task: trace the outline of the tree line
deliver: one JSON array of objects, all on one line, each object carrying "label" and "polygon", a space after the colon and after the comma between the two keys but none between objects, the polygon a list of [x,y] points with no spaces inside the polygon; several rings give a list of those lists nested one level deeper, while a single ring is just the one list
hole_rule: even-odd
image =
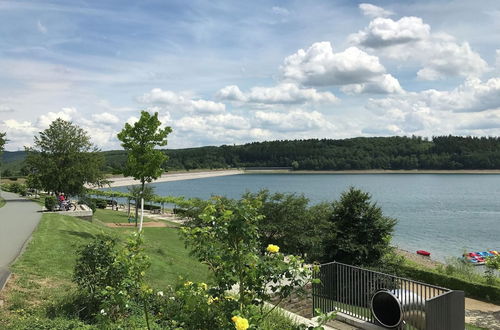
[{"label": "tree line", "polygon": [[[287,167],[297,170],[369,170],[373,169],[392,170],[449,170],[472,169],[500,169],[500,137],[466,137],[450,136],[437,136],[430,139],[423,137],[362,137],[347,139],[323,139],[285,140],[257,142],[240,145],[227,145],[180,149],[167,149],[162,152],[169,156],[169,161],[162,166],[164,170],[182,170],[205,169],[263,167]],[[104,161],[102,168],[105,172],[119,174],[125,172],[127,161],[127,152],[123,150],[103,151]],[[4,171],[9,171],[3,176],[24,175],[28,172],[17,153],[6,153],[4,155]],[[9,159],[14,161],[9,167]]]},{"label": "tree line", "polygon": [[[243,145],[224,145],[217,147],[213,146],[194,148],[164,150],[171,157],[164,170],[179,170],[258,167],[287,167],[297,170],[368,170],[373,169],[396,170],[428,169],[443,170],[476,169],[500,169],[500,137],[463,137],[462,136],[435,136],[431,139],[415,136],[409,137],[362,137],[347,139],[326,139],[284,140],[248,143]],[[108,170],[118,172],[124,163],[124,153],[119,151],[109,151],[104,153]]]}]

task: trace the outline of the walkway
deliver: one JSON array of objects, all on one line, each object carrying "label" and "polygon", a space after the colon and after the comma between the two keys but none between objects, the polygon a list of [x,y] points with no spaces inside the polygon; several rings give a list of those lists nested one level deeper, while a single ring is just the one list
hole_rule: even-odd
[{"label": "walkway", "polygon": [[4,284],[10,273],[8,267],[13,260],[18,256],[22,249],[24,244],[29,238],[41,219],[41,207],[36,203],[12,193],[2,192],[2,196],[7,202],[5,206],[0,209],[0,290],[3,288]]}]

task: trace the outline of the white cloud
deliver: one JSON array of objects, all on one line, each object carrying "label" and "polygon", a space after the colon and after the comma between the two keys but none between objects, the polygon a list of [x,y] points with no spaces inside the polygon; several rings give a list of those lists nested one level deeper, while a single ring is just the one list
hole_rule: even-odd
[{"label": "white cloud", "polygon": [[[363,133],[375,135],[378,129],[381,135],[390,126],[394,132],[402,132],[394,134],[416,134],[428,136],[439,134],[460,134],[489,135],[493,133],[487,130],[500,128],[500,78],[492,78],[483,82],[478,79],[470,79],[451,91],[425,90],[421,92],[406,92],[402,94],[379,99],[370,99],[367,107],[375,117],[370,124],[363,129]],[[497,129],[493,134],[499,134]]]},{"label": "white cloud", "polygon": [[154,88],[149,92],[144,94],[138,98],[139,102],[143,103],[152,104],[160,104],[175,105],[185,103],[186,101],[185,97],[174,92],[166,90],[163,90],[159,88]]},{"label": "white cloud", "polygon": [[38,21],[37,23],[37,27],[38,31],[44,34],[46,34],[48,32],[47,27],[42,24],[41,21]]},{"label": "white cloud", "polygon": [[406,93],[399,96],[393,96],[382,99],[370,99],[370,105],[386,109],[389,108],[399,108],[403,109],[408,108],[413,104],[418,104],[429,108],[438,111],[469,112],[478,112],[490,110],[500,109],[500,78],[492,78],[484,82],[478,79],[469,79],[456,88],[450,91],[440,91],[432,89],[416,93]]},{"label": "white cloud", "polygon": [[[356,47],[351,47],[341,52],[334,53],[330,42],[319,42],[314,44],[306,50],[301,49],[296,53],[285,58],[283,67],[281,68],[284,78],[302,83],[306,85],[319,86],[339,86],[370,83],[373,86],[380,82],[385,83],[384,75],[385,69],[376,56],[370,55]],[[380,91],[388,89],[382,86],[377,89]]]},{"label": "white cloud", "polygon": [[404,17],[397,21],[387,18],[382,18],[378,17],[371,21],[366,29],[353,34],[349,37],[351,42],[365,47],[377,49],[378,48],[388,47],[401,44],[406,44],[423,40],[429,37],[430,33],[430,26],[423,23],[422,19],[417,17]]},{"label": "white cloud", "polygon": [[102,124],[107,125],[112,125],[116,124],[120,122],[119,118],[112,114],[105,112],[104,113],[94,114],[91,116],[94,122]]},{"label": "white cloud", "polygon": [[285,113],[277,112],[256,111],[254,116],[259,126],[275,131],[284,132],[309,131],[320,129],[332,129],[333,125],[319,112],[315,111],[309,112],[301,110],[294,110]]},{"label": "white cloud", "polygon": [[198,99],[200,100],[192,100],[190,101],[191,105],[195,112],[204,113],[215,113],[224,112],[225,110],[225,105],[222,103],[213,102],[213,101]]},{"label": "white cloud", "polygon": [[243,93],[238,87],[233,85],[222,88],[217,94],[218,97],[222,99],[249,103],[270,104],[295,104],[311,102],[316,103],[333,103],[339,100],[330,92],[319,92],[315,89],[311,88],[301,88],[294,83],[288,83],[284,82],[272,87],[254,87],[247,93]]},{"label": "white cloud", "polygon": [[242,93],[238,86],[234,85],[229,85],[219,90],[216,95],[219,98],[224,100],[235,101],[240,101],[244,102],[246,100],[246,96]]},{"label": "white cloud", "polygon": [[178,93],[158,88],[154,88],[149,92],[144,94],[137,100],[142,103],[160,106],[172,111],[184,111],[200,113],[219,113],[225,111],[225,106],[223,103],[219,103],[208,100],[198,99],[193,99],[191,93]]},{"label": "white cloud", "polygon": [[348,85],[341,88],[342,91],[347,94],[358,94],[365,93],[382,94],[403,93],[404,91],[400,85],[398,80],[389,74],[385,74],[370,82],[359,84]]},{"label": "white cloud", "polygon": [[12,112],[16,111],[14,109],[9,106],[0,104],[0,113]]},{"label": "white cloud", "polygon": [[129,117],[126,121],[126,123],[130,124],[128,125],[133,125],[140,120],[138,119],[140,118],[134,117],[136,116],[133,116]]},{"label": "white cloud", "polygon": [[360,5],[359,3],[359,8],[365,17],[366,16],[373,18],[380,17],[385,17],[393,15],[394,13],[372,4],[366,3],[361,3]]},{"label": "white cloud", "polygon": [[287,16],[291,13],[286,8],[277,6],[273,6],[272,8],[272,12],[275,14],[282,16]]},{"label": "white cloud", "polygon": [[435,80],[450,76],[456,76],[475,77],[480,75],[488,69],[487,63],[482,59],[480,55],[472,50],[467,42],[460,43],[456,41],[454,37],[445,33],[432,33],[429,25],[424,23],[420,17],[403,17],[396,21],[389,18],[374,18],[364,30],[351,35],[349,39],[351,43],[371,50],[382,56],[399,60],[413,60],[418,62],[424,67],[417,72],[419,78],[427,80]]},{"label": "white cloud", "polygon": [[62,108],[62,110],[58,112],[49,112],[46,114],[39,116],[36,123],[36,126],[42,129],[44,129],[48,128],[53,121],[59,118],[64,120],[66,121],[70,121],[72,120],[72,116],[77,113],[77,109],[70,107],[65,107],[67,108]]}]

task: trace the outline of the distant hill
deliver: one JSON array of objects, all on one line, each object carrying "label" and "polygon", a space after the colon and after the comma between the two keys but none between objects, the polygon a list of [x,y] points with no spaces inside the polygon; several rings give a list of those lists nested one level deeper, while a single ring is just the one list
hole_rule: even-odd
[{"label": "distant hill", "polygon": [[[442,136],[429,139],[414,136],[410,137],[363,137],[335,140],[329,139],[285,140],[248,143],[243,145],[227,145],[180,149],[168,149],[164,151],[170,158],[165,167],[166,170],[187,170],[205,168],[278,167],[291,167],[298,170],[333,170],[400,169],[436,169],[445,170],[468,169],[500,169],[500,139],[496,137],[474,137]],[[103,151],[106,161],[105,172],[121,173],[126,161],[126,154],[124,150]],[[19,172],[25,155],[24,151],[4,152],[2,158],[4,162],[3,169],[7,168]]]}]

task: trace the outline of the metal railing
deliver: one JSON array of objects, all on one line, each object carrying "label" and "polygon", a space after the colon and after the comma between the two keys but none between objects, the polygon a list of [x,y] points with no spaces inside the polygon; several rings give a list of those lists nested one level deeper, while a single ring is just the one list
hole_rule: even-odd
[{"label": "metal railing", "polygon": [[[314,284],[312,289],[313,303],[313,310],[319,309],[324,313],[335,311],[345,314],[360,320],[379,325],[400,329],[448,329],[439,321],[433,321],[434,312],[438,307],[440,311],[446,310],[463,323],[464,316],[463,299],[463,292],[456,291],[370,270],[335,262],[320,265],[319,271],[315,272],[314,277],[320,280],[320,284]],[[462,305],[460,305],[460,292],[462,299]],[[456,308],[452,311],[449,306]]]}]

